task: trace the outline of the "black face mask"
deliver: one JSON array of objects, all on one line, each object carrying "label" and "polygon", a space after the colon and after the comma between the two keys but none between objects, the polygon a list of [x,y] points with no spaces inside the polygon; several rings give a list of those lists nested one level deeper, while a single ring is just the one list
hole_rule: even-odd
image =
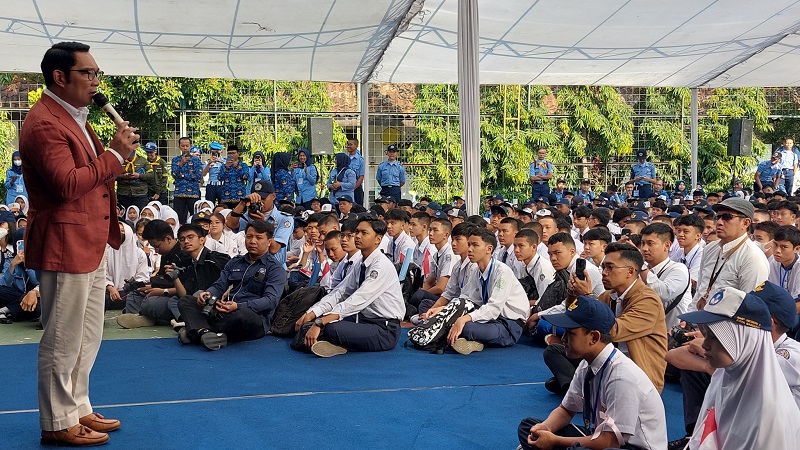
[{"label": "black face mask", "polygon": [[121,234],[121,244],[125,242],[126,236],[124,232],[122,233]]}]

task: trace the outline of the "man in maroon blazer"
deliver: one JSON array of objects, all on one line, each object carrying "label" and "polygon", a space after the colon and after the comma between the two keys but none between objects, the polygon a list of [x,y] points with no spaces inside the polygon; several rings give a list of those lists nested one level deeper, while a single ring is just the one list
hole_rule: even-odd
[{"label": "man in maroon blazer", "polygon": [[93,411],[89,398],[88,381],[102,338],[106,265],[104,255],[106,243],[117,249],[121,242],[114,193],[114,177],[123,172],[122,161],[135,150],[138,137],[126,122],[120,125],[107,151],[86,121],[90,104],[99,84],[99,69],[87,45],[71,42],[55,44],[45,53],[41,66],[47,89],[27,115],[20,136],[20,152],[23,157],[23,173],[28,189],[30,204],[26,234],[26,266],[40,271],[40,292],[44,333],[39,346],[38,367],[38,383],[41,436],[44,444],[95,445],[108,441],[106,432],[119,428],[119,421],[104,418]]}]

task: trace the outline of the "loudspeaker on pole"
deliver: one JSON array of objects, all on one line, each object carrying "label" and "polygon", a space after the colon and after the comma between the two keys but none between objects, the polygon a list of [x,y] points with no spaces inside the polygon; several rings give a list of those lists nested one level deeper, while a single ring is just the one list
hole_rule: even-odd
[{"label": "loudspeaker on pole", "polygon": [[331,154],[334,152],[333,145],[333,119],[329,117],[310,117],[307,122],[308,144],[308,148],[312,154],[316,155],[323,154]]},{"label": "loudspeaker on pole", "polygon": [[728,125],[728,139],[727,156],[752,156],[753,128],[753,119],[739,118],[741,119],[730,119]]}]

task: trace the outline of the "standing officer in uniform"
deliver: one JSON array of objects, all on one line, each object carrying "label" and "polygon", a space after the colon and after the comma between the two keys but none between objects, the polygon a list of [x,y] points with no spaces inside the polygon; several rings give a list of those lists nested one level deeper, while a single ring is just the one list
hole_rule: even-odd
[{"label": "standing officer in uniform", "polygon": [[74,42],[63,42],[53,45],[45,54],[40,65],[47,88],[25,117],[19,140],[23,174],[27,184],[30,201],[26,231],[25,263],[28,268],[40,271],[41,320],[44,330],[39,346],[38,367],[39,411],[42,443],[80,446],[99,445],[109,440],[106,432],[119,428],[120,421],[104,418],[93,411],[88,390],[89,376],[101,343],[104,319],[106,262],[103,255],[107,244],[118,249],[121,243],[114,191],[114,178],[123,172],[123,158],[135,153],[139,137],[127,122],[120,123],[107,151],[87,122],[89,104],[99,85],[100,70],[87,45]]},{"label": "standing officer in uniform", "polygon": [[364,194],[363,183],[365,175],[365,162],[359,151],[358,147],[359,143],[358,139],[348,139],[346,146],[346,150],[350,161],[349,168],[355,172],[356,176],[356,180],[354,192],[354,199],[355,203],[361,206],[364,206]]},{"label": "standing officer in uniform", "polygon": [[530,164],[529,175],[532,186],[532,191],[531,198],[537,199],[541,197],[547,198],[550,194],[549,181],[553,176],[553,167],[552,163],[546,160],[547,154],[547,149],[542,147],[537,150],[537,159]]},{"label": "standing officer in uniform", "polygon": [[[782,170],[784,184],[783,185],[783,190],[789,195],[793,195],[793,186],[795,174],[798,168],[798,157],[794,152],[794,140],[792,136],[785,136],[783,139],[783,145],[776,150],[781,153],[781,160],[779,165]],[[777,185],[774,188],[779,189],[782,187]]]},{"label": "standing officer in uniform", "polygon": [[404,167],[397,159],[398,147],[394,144],[387,146],[387,152],[388,160],[381,163],[378,167],[376,173],[376,179],[381,188],[379,195],[383,196],[390,196],[397,202],[401,197],[401,189],[406,181],[406,172]]},{"label": "standing officer in uniform", "polygon": [[639,199],[646,200],[653,194],[652,185],[656,178],[656,173],[655,166],[651,163],[647,161],[647,155],[646,150],[639,150],[637,153],[638,163],[632,166],[630,172],[630,177],[634,184],[634,197]]},{"label": "standing officer in uniform", "polygon": [[202,161],[197,157],[191,155],[200,149],[192,145],[187,151],[184,146],[187,141],[191,143],[188,136],[180,139],[182,143],[182,154],[174,157],[171,166],[173,179],[175,180],[174,201],[174,208],[177,214],[180,224],[184,224],[189,220],[189,215],[193,210],[194,202],[200,199],[200,183],[202,179]]},{"label": "standing officer in uniform", "polygon": [[220,157],[223,146],[218,142],[211,142],[209,146],[211,157],[207,162],[203,169],[202,176],[208,175],[208,179],[205,192],[205,199],[213,204],[220,203],[222,199],[223,189],[220,174],[222,168],[226,163],[225,159]]},{"label": "standing officer in uniform", "polygon": [[293,345],[298,351],[305,347],[320,357],[328,357],[344,354],[347,350],[366,351],[384,351],[394,349],[400,337],[400,324],[406,309],[398,277],[394,265],[378,248],[386,231],[386,227],[383,221],[369,217],[358,220],[355,237],[355,244],[361,250],[362,261],[357,270],[351,270],[345,279],[331,292],[314,305],[294,324],[300,335],[295,342],[304,336],[303,346]]},{"label": "standing officer in uniform", "polygon": [[149,195],[151,200],[158,201],[165,205],[169,202],[168,193],[168,175],[170,168],[168,164],[157,154],[158,146],[153,142],[147,142],[144,147],[147,155],[147,159],[150,164],[153,174],[154,179],[150,187]]}]

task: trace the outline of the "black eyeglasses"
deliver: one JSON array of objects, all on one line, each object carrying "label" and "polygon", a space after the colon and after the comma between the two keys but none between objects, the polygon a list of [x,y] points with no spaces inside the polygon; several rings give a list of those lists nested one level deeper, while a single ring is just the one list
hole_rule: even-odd
[{"label": "black eyeglasses", "polygon": [[100,79],[103,77],[104,73],[103,71],[97,71],[90,69],[73,69],[69,70],[72,71],[82,73],[86,75],[89,81],[91,81],[95,79],[95,78]]},{"label": "black eyeglasses", "polygon": [[722,213],[724,214],[719,214],[715,217],[720,220],[726,221],[726,222],[731,220],[734,218],[745,218],[745,216],[728,213]]}]

